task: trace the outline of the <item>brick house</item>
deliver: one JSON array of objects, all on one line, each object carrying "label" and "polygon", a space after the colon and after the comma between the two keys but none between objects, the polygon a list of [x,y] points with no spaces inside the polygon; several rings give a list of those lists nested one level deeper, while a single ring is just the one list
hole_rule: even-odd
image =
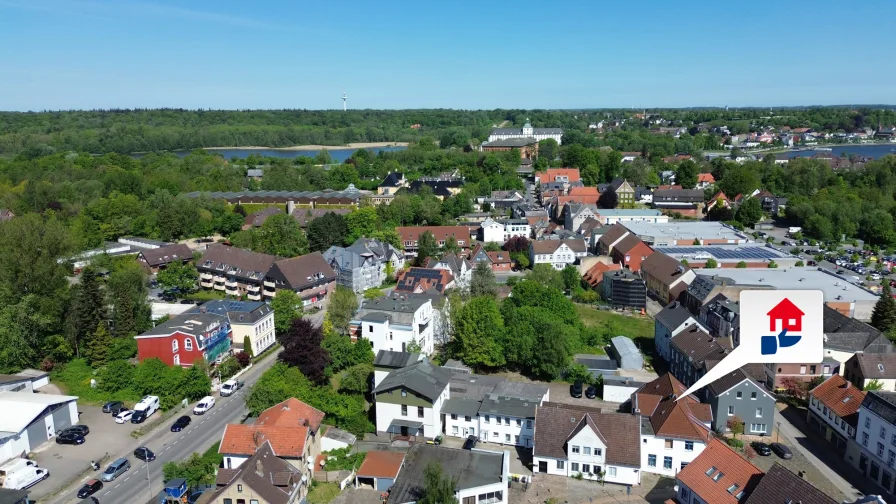
[{"label": "brick house", "polygon": [[623,264],[623,268],[636,272],[641,270],[641,263],[654,253],[654,250],[633,234],[629,234],[624,238],[614,245],[611,255],[615,263]]},{"label": "brick house", "polygon": [[686,290],[688,286],[696,276],[693,270],[671,257],[660,252],[655,252],[641,262],[640,271],[646,282],[648,291],[664,305],[678,298],[679,294]]},{"label": "brick house", "polygon": [[461,250],[461,255],[465,255],[469,252],[471,237],[470,228],[463,226],[414,226],[412,227],[397,227],[396,231],[401,238],[402,247],[407,258],[411,258],[416,257],[419,237],[424,233],[428,231],[434,236],[436,243],[440,248],[445,246],[449,239],[454,238],[458,246]]},{"label": "brick house", "polygon": [[137,254],[137,261],[152,274],[156,274],[162,269],[173,263],[178,262],[185,264],[192,262],[193,258],[193,253],[186,244],[174,244],[154,249],[143,250]]}]

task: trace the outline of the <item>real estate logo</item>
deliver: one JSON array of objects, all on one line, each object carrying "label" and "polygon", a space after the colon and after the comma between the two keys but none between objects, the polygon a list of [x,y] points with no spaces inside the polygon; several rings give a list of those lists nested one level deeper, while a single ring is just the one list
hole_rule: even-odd
[{"label": "real estate logo", "polygon": [[819,290],[745,290],[740,292],[740,330],[739,345],[677,399],[683,398],[718,379],[747,364],[756,363],[820,363],[823,359],[823,292]]}]

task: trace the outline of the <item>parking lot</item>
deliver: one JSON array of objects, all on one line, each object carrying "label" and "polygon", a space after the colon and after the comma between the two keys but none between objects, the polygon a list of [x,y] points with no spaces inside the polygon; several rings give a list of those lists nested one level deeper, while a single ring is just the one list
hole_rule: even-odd
[{"label": "parking lot", "polygon": [[611,412],[618,411],[621,404],[617,403],[604,401],[598,398],[592,399],[588,399],[584,394],[579,398],[572,397],[570,391],[570,384],[558,382],[549,383],[550,393],[549,397],[551,402],[584,406],[595,408],[599,408],[604,411]]},{"label": "parking lot", "polygon": [[[36,450],[34,458],[38,465],[49,470],[51,478],[38,484],[31,489],[30,495],[32,499],[40,499],[52,493],[63,486],[72,479],[81,475],[89,469],[91,461],[100,461],[109,453],[119,453],[134,443],[134,438],[130,435],[133,430],[145,425],[128,423],[116,424],[111,414],[102,413],[101,407],[79,404],[79,424],[86,425],[91,429],[83,445],[61,445],[52,440]],[[96,477],[100,476],[101,472],[96,470]],[[105,460],[106,464],[111,460]]]}]

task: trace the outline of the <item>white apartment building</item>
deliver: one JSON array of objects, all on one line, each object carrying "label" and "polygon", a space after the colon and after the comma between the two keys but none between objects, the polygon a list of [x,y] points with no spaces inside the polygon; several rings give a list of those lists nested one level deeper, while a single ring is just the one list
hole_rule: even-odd
[{"label": "white apartment building", "polygon": [[554,269],[561,270],[567,265],[574,264],[578,258],[583,257],[587,255],[587,245],[583,239],[571,239],[569,240],[544,240],[534,241],[530,243],[529,256],[530,262],[533,267],[538,264],[550,264]]},{"label": "white apartment building", "polygon": [[549,139],[554,139],[559,145],[562,141],[563,129],[559,128],[533,128],[528,119],[522,128],[495,128],[489,133],[488,142],[493,142],[499,140],[504,140],[520,138],[532,138],[538,141]]},{"label": "white apartment building", "polygon": [[375,353],[381,350],[398,351],[409,351],[416,345],[419,352],[429,355],[434,352],[433,323],[433,307],[430,299],[418,296],[411,296],[400,294],[365,302],[350,322],[350,333],[353,340],[363,338],[370,341]]},{"label": "white apartment building", "polygon": [[481,223],[481,228],[479,232],[480,240],[486,243],[498,243],[502,244],[506,241],[504,238],[504,225],[490,218],[489,218]]},{"label": "white apartment building", "polygon": [[845,458],[867,478],[881,487],[888,493],[892,494],[894,479],[896,479],[896,392],[884,392],[870,391],[866,395],[858,412],[856,438],[848,440]]},{"label": "white apartment building", "polygon": [[530,238],[531,234],[531,227],[526,219],[509,219],[495,220],[488,218],[481,223],[481,228],[478,233],[480,240],[486,243],[492,242],[502,244],[514,237],[518,237]]},{"label": "white apartment building", "polygon": [[442,406],[450,397],[449,383],[452,373],[423,359],[411,365],[394,371],[388,374],[373,391],[374,395],[377,431],[393,435],[423,437],[432,440],[443,431],[441,417]]}]

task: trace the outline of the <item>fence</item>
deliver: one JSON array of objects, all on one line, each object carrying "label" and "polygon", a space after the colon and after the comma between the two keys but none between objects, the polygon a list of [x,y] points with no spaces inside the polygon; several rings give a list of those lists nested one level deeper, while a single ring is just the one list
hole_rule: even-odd
[{"label": "fence", "polygon": [[339,483],[340,489],[344,489],[353,479],[355,474],[354,471],[342,470],[337,471],[315,471],[313,477],[315,481],[329,483]]}]

